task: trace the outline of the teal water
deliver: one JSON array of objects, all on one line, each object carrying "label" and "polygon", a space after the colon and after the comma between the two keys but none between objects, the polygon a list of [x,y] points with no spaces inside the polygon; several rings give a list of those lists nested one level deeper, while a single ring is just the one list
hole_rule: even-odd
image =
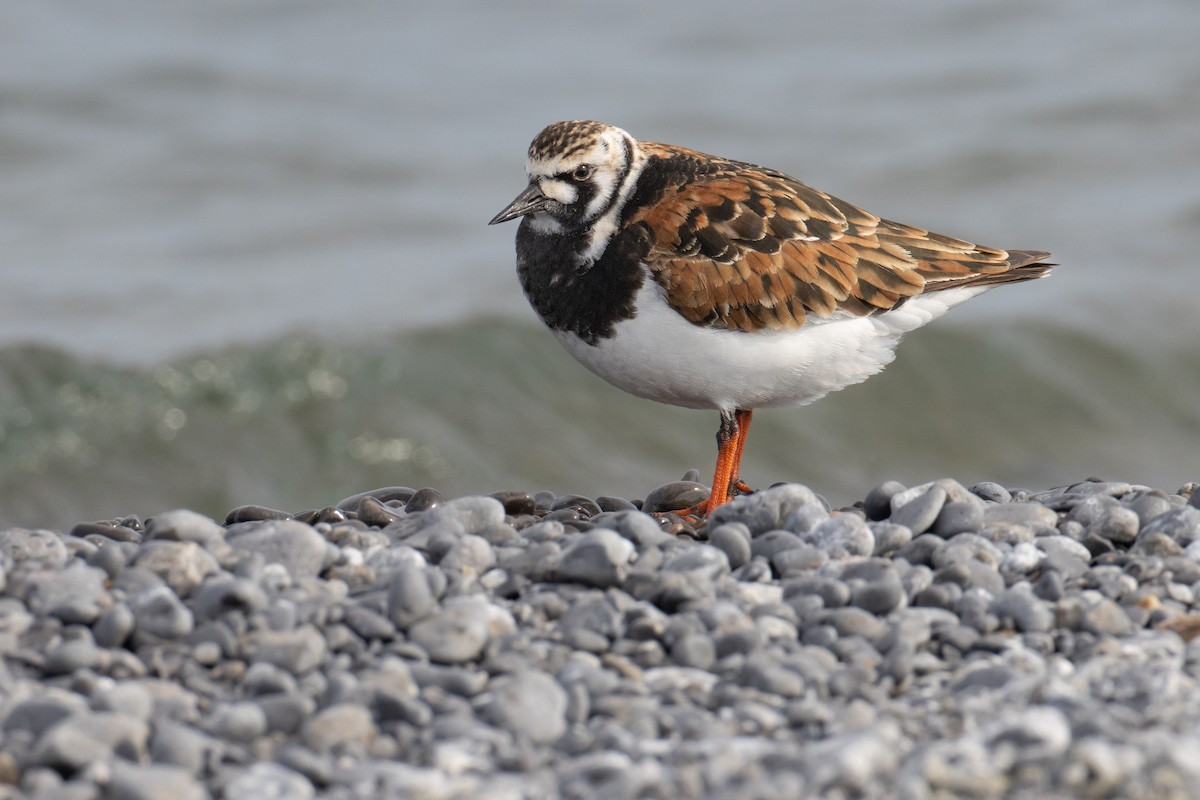
[{"label": "teal water", "polygon": [[[0,352],[0,525],[69,526],[75,522],[188,507],[218,517],[239,504],[258,503],[294,511],[331,504],[356,491],[383,485],[435,486],[450,495],[517,489],[638,497],[694,466],[707,476],[714,459],[716,414],[662,406],[625,395],[586,372],[540,327],[491,318],[362,341],[294,338],[218,350],[149,367],[116,366],[43,347],[10,347]],[[1096,475],[1173,489],[1200,476],[1195,450],[1200,430],[1200,351],[1189,347],[1134,353],[1080,332],[1044,324],[970,325],[944,321],[907,337],[894,364],[875,378],[804,408],[763,410],[755,418],[742,475],[754,486],[790,479],[807,483],[839,504],[859,499],[874,485],[891,477],[910,484],[942,476],[1043,489]]]}]

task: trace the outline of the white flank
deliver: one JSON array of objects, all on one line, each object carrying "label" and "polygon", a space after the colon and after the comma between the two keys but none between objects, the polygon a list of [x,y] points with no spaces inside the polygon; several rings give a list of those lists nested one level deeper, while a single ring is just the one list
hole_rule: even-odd
[{"label": "white flank", "polygon": [[813,402],[831,392],[862,381],[882,370],[893,358],[900,336],[931,321],[952,307],[992,287],[970,287],[945,290],[915,297],[897,309],[872,317],[848,317],[808,323],[796,331],[763,331],[751,333],[707,328],[691,324],[668,306],[662,289],[648,276],[636,299],[638,315],[617,325],[615,336],[592,346],[570,333],[556,333],[567,350],[594,373],[629,393],[660,402],[692,408],[748,409]]}]

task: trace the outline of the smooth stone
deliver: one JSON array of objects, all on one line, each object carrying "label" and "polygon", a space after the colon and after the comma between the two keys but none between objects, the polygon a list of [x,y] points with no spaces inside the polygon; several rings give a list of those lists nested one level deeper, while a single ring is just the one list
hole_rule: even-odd
[{"label": "smooth stone", "polygon": [[749,530],[745,525],[738,523],[727,523],[709,531],[709,544],[724,552],[730,568],[735,569],[744,565],[752,558],[752,552],[751,539]]},{"label": "smooth stone", "polygon": [[99,536],[117,542],[139,542],[142,538],[142,533],[131,528],[112,522],[99,522],[95,523],[79,523],[71,529],[70,536],[80,538]]},{"label": "smooth stone", "polygon": [[262,708],[253,702],[242,701],[220,705],[215,708],[207,722],[207,730],[213,735],[225,740],[248,743],[267,733],[268,725],[266,716]]},{"label": "smooth stone", "polygon": [[907,490],[903,484],[894,480],[888,480],[872,488],[867,494],[863,503],[863,510],[868,520],[879,521],[888,518],[892,512],[891,500],[896,495]]},{"label": "smooth stone", "polygon": [[193,774],[200,774],[222,749],[223,745],[216,740],[194,727],[168,719],[156,719],[153,724],[152,735],[149,746],[149,756],[153,763],[177,765],[186,769]]},{"label": "smooth stone", "polygon": [[438,566],[448,574],[469,575],[481,575],[495,565],[496,557],[491,544],[481,536],[468,534],[458,539],[438,561]]},{"label": "smooth stone", "polygon": [[773,530],[752,538],[750,542],[751,556],[769,559],[784,551],[804,546],[805,540],[797,534],[784,530]]},{"label": "smooth stone", "polygon": [[989,609],[999,620],[1002,627],[1009,627],[1019,632],[1042,632],[1051,630],[1055,620],[1054,613],[1049,604],[1035,594],[1031,585],[1026,582],[1021,582],[1008,589],[1001,592],[996,596]]},{"label": "smooth stone", "polygon": [[158,586],[153,588],[137,592],[129,596],[127,601],[135,620],[135,632],[148,634],[165,639],[176,639],[188,635],[194,628],[194,615],[168,586]]},{"label": "smooth stone", "polygon": [[228,782],[224,787],[223,796],[224,800],[271,800],[275,798],[282,800],[307,800],[316,796],[314,787],[310,780],[302,774],[281,764],[268,761],[256,762]]},{"label": "smooth stone", "polygon": [[557,566],[557,571],[561,579],[599,587],[617,586],[623,581],[628,569],[628,563],[635,551],[634,545],[614,531],[598,528],[587,533],[578,541],[563,551]]},{"label": "smooth stone", "polygon": [[208,549],[223,540],[226,530],[210,518],[193,511],[185,509],[179,509],[157,514],[146,522],[144,540],[158,539],[193,542]]},{"label": "smooth stone", "polygon": [[227,527],[238,523],[293,519],[292,515],[287,512],[259,505],[248,504],[236,507],[227,513],[224,524]]},{"label": "smooth stone", "polygon": [[136,619],[134,613],[126,603],[116,603],[99,617],[92,628],[94,640],[99,647],[112,648],[121,646],[127,639],[133,631],[136,625]]},{"label": "smooth stone", "polygon": [[997,503],[1006,503],[1011,501],[1012,496],[1008,489],[997,483],[989,481],[986,481],[975,484],[968,490],[973,494],[988,502]]},{"label": "smooth stone", "polygon": [[295,675],[302,675],[319,666],[325,661],[328,652],[325,639],[314,625],[304,625],[292,630],[259,630],[250,635],[248,646],[252,660],[263,662],[279,667]]},{"label": "smooth stone", "polygon": [[425,570],[414,564],[409,563],[402,566],[394,572],[391,579],[387,597],[387,609],[389,618],[399,629],[407,629],[410,625],[432,613],[437,607],[437,600],[432,591]]},{"label": "smooth stone", "polygon": [[442,524],[455,524],[460,527],[463,533],[477,535],[487,530],[503,524],[505,515],[503,504],[494,498],[485,496],[467,496],[443,502],[423,515],[422,525],[427,527]]},{"label": "smooth stone", "polygon": [[984,517],[983,509],[979,504],[957,501],[952,501],[945,504],[938,514],[930,529],[933,534],[946,538],[950,538],[956,534],[964,532],[977,533],[982,529]]},{"label": "smooth stone", "polygon": [[103,608],[108,602],[109,594],[105,584],[109,576],[104,571],[75,558],[61,571],[45,574],[29,582],[27,601],[31,610],[36,614],[54,617],[66,623],[92,624],[100,615]]},{"label": "smooth stone", "polygon": [[268,602],[266,594],[258,584],[249,579],[225,574],[205,581],[191,596],[191,608],[200,619],[216,619],[228,612],[250,613],[265,608]]},{"label": "smooth stone", "polygon": [[601,509],[591,498],[576,494],[557,496],[550,506],[550,512],[569,510],[576,512],[581,519],[586,519],[601,513]]},{"label": "smooth stone", "polygon": [[807,576],[790,579],[784,582],[783,589],[783,597],[785,601],[789,601],[793,598],[814,595],[820,598],[825,608],[834,608],[848,605],[850,601],[851,591],[849,586],[844,582],[836,578],[821,576]]},{"label": "smooth stone", "polygon": [[106,800],[209,800],[209,792],[189,771],[179,766],[156,764],[120,764],[115,767],[105,795]]},{"label": "smooth stone", "polygon": [[297,732],[305,721],[315,712],[316,704],[310,697],[293,691],[285,691],[257,696],[250,701],[256,704],[263,712],[267,733],[280,733],[291,735]]},{"label": "smooth stone", "polygon": [[227,542],[234,547],[261,555],[267,563],[276,563],[282,565],[293,579],[317,576],[325,565],[327,552],[325,539],[311,526],[294,520],[271,520],[230,536]]},{"label": "smooth stone", "polygon": [[865,520],[856,514],[842,513],[826,520],[801,537],[802,541],[826,553],[829,557],[838,559],[871,555],[876,547],[874,537]]},{"label": "smooth stone", "polygon": [[723,551],[710,545],[699,544],[687,548],[665,559],[661,567],[664,572],[680,572],[687,573],[697,580],[717,581],[730,573],[731,564]]},{"label": "smooth stone", "polygon": [[533,497],[529,492],[509,490],[494,493],[489,495],[503,504],[505,514],[510,516],[531,515],[536,512],[536,503]]},{"label": "smooth stone", "polygon": [[149,727],[145,721],[125,714],[109,712],[84,712],[65,718],[48,729],[39,737],[31,757],[33,763],[73,772],[94,761],[110,759],[114,754],[131,761],[138,761],[145,757],[149,735]]},{"label": "smooth stone", "polygon": [[605,496],[600,496],[595,499],[598,507],[604,512],[637,511],[637,506],[627,499],[617,497]]},{"label": "smooth stone", "polygon": [[194,541],[151,540],[142,545],[133,563],[160,576],[179,597],[186,597],[210,575],[221,570],[217,560],[199,544]]},{"label": "smooth stone", "polygon": [[746,658],[738,675],[738,681],[742,684],[777,697],[792,698],[803,696],[806,688],[805,682],[801,675],[775,662],[771,658],[756,654]]},{"label": "smooth stone", "polygon": [[101,570],[110,578],[115,578],[120,571],[124,568],[127,562],[127,558],[120,545],[113,543],[106,543],[99,546],[96,552],[86,560],[88,564]]},{"label": "smooth stone", "polygon": [[804,505],[815,505],[824,508],[824,503],[811,489],[800,484],[782,484],[752,494],[738,497],[714,510],[707,521],[710,529],[728,522],[740,522],[746,525],[753,536],[781,528],[788,516]]},{"label": "smooth stone", "polygon": [[536,744],[549,744],[560,738],[566,730],[567,693],[554,677],[538,669],[527,669],[516,673],[497,677],[491,683],[488,699],[483,702],[482,709],[485,717],[494,724],[528,738]]},{"label": "smooth stone", "polygon": [[53,687],[42,687],[38,694],[27,699],[15,702],[7,709],[0,728],[5,732],[26,731],[36,737],[69,716],[87,712],[87,706],[80,695]]},{"label": "smooth stone", "polygon": [[488,621],[477,608],[457,607],[438,611],[413,623],[408,630],[409,639],[424,649],[431,660],[438,663],[453,664],[473,661],[479,657],[488,641]]},{"label": "smooth stone", "polygon": [[677,664],[681,666],[708,670],[716,660],[716,647],[711,637],[701,633],[690,633],[679,638],[670,646],[670,657]]},{"label": "smooth stone", "polygon": [[906,595],[898,577],[861,583],[854,586],[851,592],[850,604],[876,615],[885,615],[901,606],[906,599]]},{"label": "smooth stone", "polygon": [[913,540],[913,532],[905,526],[893,524],[889,521],[872,521],[867,524],[875,540],[874,556],[891,556]]},{"label": "smooth stone", "polygon": [[422,488],[413,493],[406,503],[405,507],[405,511],[411,514],[413,513],[424,512],[436,508],[446,501],[445,496],[438,490],[431,488]]},{"label": "smooth stone", "polygon": [[642,510],[646,513],[657,513],[675,511],[691,508],[707,500],[710,493],[709,487],[698,482],[678,481],[665,484],[655,488],[648,494],[643,502]]},{"label": "smooth stone", "polygon": [[82,638],[65,642],[46,654],[43,669],[45,675],[52,676],[74,673],[76,670],[97,668],[107,661],[107,654],[96,646],[90,635]]},{"label": "smooth stone", "polygon": [[908,528],[916,535],[926,532],[934,523],[946,502],[947,496],[946,490],[936,484],[902,505],[896,506],[899,495],[891,498],[894,509],[889,519],[893,524],[902,525]]},{"label": "smooth stone", "polygon": [[68,557],[67,548],[60,536],[48,530],[34,530],[19,528],[11,528],[0,532],[0,555],[7,559],[13,570],[61,570],[66,564]]},{"label": "smooth stone", "polygon": [[940,488],[945,494],[947,502],[966,502],[984,506],[984,501],[969,491],[957,481],[949,478],[943,478],[912,487],[893,496],[890,501],[893,514],[905,505],[935,487]]},{"label": "smooth stone", "polygon": [[343,511],[360,512],[363,499],[369,498],[383,505],[394,503],[400,504],[409,502],[416,493],[412,488],[403,486],[389,486],[358,493],[345,498],[335,504],[336,508]]},{"label": "smooth stone", "polygon": [[1099,635],[1126,636],[1133,634],[1136,628],[1129,616],[1117,603],[1107,598],[1101,598],[1086,605],[1079,620],[1079,629]]},{"label": "smooth stone", "polygon": [[403,517],[402,513],[369,495],[360,499],[358,503],[357,519],[370,527],[383,528]]},{"label": "smooth stone", "polygon": [[341,703],[321,710],[304,723],[300,732],[301,740],[309,747],[318,752],[357,754],[363,753],[378,733],[368,708],[352,703]]},{"label": "smooth stone", "polygon": [[984,523],[985,529],[989,524],[998,523],[1021,525],[1035,530],[1039,529],[1053,529],[1057,527],[1058,516],[1054,511],[1038,503],[1030,502],[1012,502],[1001,504],[989,505],[984,508]]},{"label": "smooth stone", "polygon": [[346,610],[344,618],[345,624],[360,637],[366,641],[377,640],[392,640],[396,634],[396,626],[384,615],[364,606],[354,605]]},{"label": "smooth stone", "polygon": [[1133,549],[1140,549],[1145,540],[1158,536],[1166,537],[1182,548],[1186,548],[1195,541],[1200,540],[1200,508],[1185,506],[1172,510],[1157,517],[1141,528],[1132,546]]},{"label": "smooth stone", "polygon": [[1001,557],[1000,572],[1007,574],[1028,575],[1038,569],[1044,558],[1044,552],[1031,542],[1023,542],[1016,545]]}]

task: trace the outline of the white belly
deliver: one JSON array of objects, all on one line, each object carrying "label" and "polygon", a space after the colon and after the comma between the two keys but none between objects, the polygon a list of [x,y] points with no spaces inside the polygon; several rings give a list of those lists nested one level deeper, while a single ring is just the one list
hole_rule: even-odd
[{"label": "white belly", "polygon": [[568,351],[594,373],[629,393],[660,402],[692,408],[747,409],[812,402],[829,393],[862,381],[881,370],[894,358],[894,349],[902,334],[922,326],[955,305],[984,291],[988,287],[951,289],[913,298],[896,310],[872,317],[848,317],[809,323],[796,331],[765,331],[752,333],[706,328],[692,324],[669,308],[659,285],[648,277],[637,296],[638,315],[617,325],[615,336],[591,346],[571,333],[555,332]]}]

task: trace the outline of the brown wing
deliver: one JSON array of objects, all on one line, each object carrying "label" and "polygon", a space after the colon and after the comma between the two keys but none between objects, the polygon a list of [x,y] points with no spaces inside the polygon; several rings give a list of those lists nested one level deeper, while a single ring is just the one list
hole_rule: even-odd
[{"label": "brown wing", "polygon": [[883,312],[918,294],[958,286],[1014,282],[1041,276],[1051,265],[1040,263],[1049,254],[1031,251],[1005,251],[981,246],[880,218],[775,171],[661,144],[641,143],[651,157],[641,180],[656,189],[629,213],[628,224],[641,223],[653,240],[647,263],[675,311],[697,324],[749,331],[799,328],[809,317],[826,318],[840,313],[860,316]]}]

